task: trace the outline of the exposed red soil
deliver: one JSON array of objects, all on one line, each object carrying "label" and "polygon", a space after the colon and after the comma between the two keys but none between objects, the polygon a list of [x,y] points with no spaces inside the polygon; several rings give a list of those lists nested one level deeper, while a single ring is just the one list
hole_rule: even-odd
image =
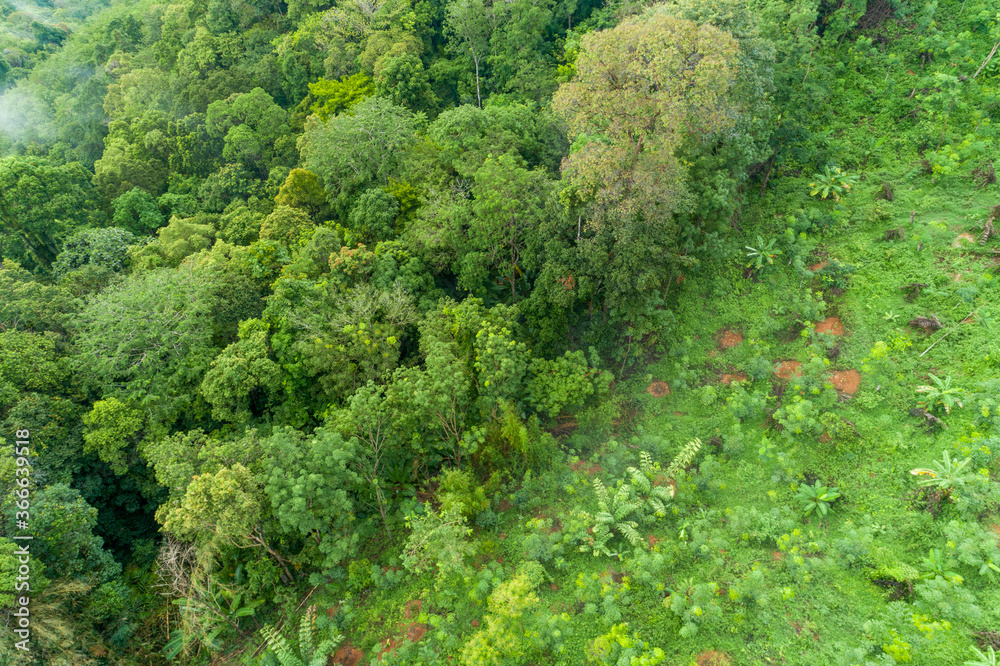
[{"label": "exposed red soil", "polygon": [[799,369],[801,365],[801,362],[792,360],[782,361],[779,367],[776,371],[777,376],[782,379],[790,379],[793,373],[797,376],[801,376],[801,372]]},{"label": "exposed red soil", "polygon": [[647,387],[647,392],[654,397],[660,398],[670,394],[670,390],[669,386],[666,382],[654,381]]},{"label": "exposed red soil", "polygon": [[808,270],[812,272],[817,272],[821,270],[827,266],[829,262],[823,261],[812,265],[808,267]]},{"label": "exposed red soil", "polygon": [[998,543],[999,546],[1000,544],[1000,523],[999,523],[992,525],[991,528],[997,535]]},{"label": "exposed red soil", "polygon": [[829,434],[824,432],[819,438],[819,442],[824,443],[828,443],[832,440]]},{"label": "exposed red soil", "polygon": [[844,331],[841,320],[838,316],[832,316],[825,319],[817,324],[815,330],[816,333],[830,333],[834,335],[843,335]]},{"label": "exposed red soil", "polygon": [[731,374],[727,373],[722,375],[720,382],[726,384],[730,384],[735,381],[746,381],[748,378],[746,374],[742,372]]},{"label": "exposed red soil", "polygon": [[649,545],[651,548],[655,546],[656,546],[659,541],[654,535],[648,535],[647,538]]},{"label": "exposed red soil", "polygon": [[339,647],[337,651],[333,656],[333,663],[343,666],[356,666],[360,663],[364,656],[363,652],[349,643],[345,643]]},{"label": "exposed red soil", "polygon": [[686,413],[678,411],[674,411],[674,416],[679,417],[687,416],[686,415]]},{"label": "exposed red soil", "polygon": [[571,469],[574,471],[581,471],[585,474],[591,476],[604,470],[599,465],[595,464],[588,465],[586,462],[579,460],[571,464]]},{"label": "exposed red soil", "polygon": [[951,246],[957,248],[964,245],[963,241],[974,245],[978,240],[970,233],[964,233],[957,235]]},{"label": "exposed red soil", "polygon": [[835,371],[831,377],[831,382],[838,391],[851,395],[857,392],[860,386],[861,376],[857,370]]},{"label": "exposed red soil", "polygon": [[404,606],[404,619],[412,619],[418,616],[422,609],[423,600],[418,599],[406,602]]},{"label": "exposed red soil", "polygon": [[732,662],[731,658],[725,653],[713,650],[708,650],[698,655],[696,662],[697,666],[731,666]]},{"label": "exposed red soil", "polygon": [[719,344],[721,349],[728,349],[734,347],[743,341],[743,336],[739,331],[725,330],[719,336]]}]

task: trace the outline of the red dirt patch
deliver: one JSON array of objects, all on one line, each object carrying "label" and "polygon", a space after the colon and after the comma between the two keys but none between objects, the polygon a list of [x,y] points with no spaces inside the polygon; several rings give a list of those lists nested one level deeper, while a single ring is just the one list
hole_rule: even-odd
[{"label": "red dirt patch", "polygon": [[999,546],[1000,544],[1000,523],[999,523],[992,525],[991,528],[997,535],[998,543]]},{"label": "red dirt patch", "polygon": [[648,535],[647,538],[649,545],[651,548],[655,546],[656,546],[659,541],[654,535]]},{"label": "red dirt patch", "polygon": [[418,616],[422,609],[423,600],[418,599],[406,602],[404,606],[404,613],[403,615],[405,619],[412,619]]},{"label": "red dirt patch", "polygon": [[343,666],[356,666],[360,663],[364,656],[363,652],[348,643],[344,643],[333,656],[333,663]]},{"label": "red dirt patch", "polygon": [[719,383],[730,384],[735,381],[746,381],[748,378],[746,374],[742,372],[740,372],[733,374],[723,374]]},{"label": "red dirt patch", "polygon": [[801,365],[801,362],[792,360],[782,361],[779,367],[775,372],[778,377],[782,379],[790,379],[793,373],[797,376],[801,376],[802,373],[799,369]]},{"label": "red dirt patch", "polygon": [[823,261],[812,265],[808,267],[808,270],[812,272],[817,272],[821,270],[827,266],[829,262]]},{"label": "red dirt patch", "polygon": [[832,316],[825,319],[817,324],[815,330],[816,333],[830,333],[834,335],[843,335],[844,331],[841,320],[838,316]]},{"label": "red dirt patch", "polygon": [[647,392],[654,397],[660,398],[670,394],[670,390],[669,386],[666,382],[654,381],[647,387]]},{"label": "red dirt patch", "polygon": [[847,370],[845,371],[837,371],[832,374],[831,381],[835,388],[840,392],[852,395],[858,391],[861,379],[860,373],[856,370]]},{"label": "red dirt patch", "polygon": [[957,235],[951,246],[957,248],[963,246],[963,241],[973,245],[977,242],[975,237],[970,233],[964,233]]},{"label": "red dirt patch", "polygon": [[588,465],[583,461],[577,461],[571,464],[570,466],[573,471],[581,471],[585,474],[592,476],[597,473],[603,471],[603,469],[599,465],[595,464]]},{"label": "red dirt patch", "polygon": [[734,347],[743,341],[743,336],[739,331],[724,330],[719,337],[719,344],[721,349],[728,349]]},{"label": "red dirt patch", "polygon": [[713,650],[709,650],[700,654],[696,659],[697,666],[731,666],[732,662],[731,658],[725,653]]},{"label": "red dirt patch", "polygon": [[831,437],[828,433],[824,432],[819,438],[819,442],[822,443],[828,443],[831,441]]}]

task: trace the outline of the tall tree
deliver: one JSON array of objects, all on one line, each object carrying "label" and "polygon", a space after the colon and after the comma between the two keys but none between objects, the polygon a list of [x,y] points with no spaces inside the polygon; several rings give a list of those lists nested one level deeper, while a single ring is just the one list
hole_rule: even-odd
[{"label": "tall tree", "polygon": [[98,196],[91,184],[91,175],[82,165],[75,163],[58,165],[37,157],[10,157],[0,161],[0,251],[4,257],[15,260],[27,266],[32,265],[48,270],[58,255],[61,242],[68,235],[91,220],[103,218],[103,214],[98,205]]}]

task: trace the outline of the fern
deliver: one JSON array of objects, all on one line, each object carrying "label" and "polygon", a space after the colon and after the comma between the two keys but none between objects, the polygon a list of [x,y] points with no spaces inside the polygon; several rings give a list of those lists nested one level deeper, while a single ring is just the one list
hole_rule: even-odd
[{"label": "fern", "polygon": [[316,646],[314,637],[315,633],[316,607],[315,604],[307,609],[299,624],[298,655],[287,639],[276,631],[274,627],[266,627],[260,631],[267,642],[268,647],[278,660],[281,666],[324,666],[328,658],[345,638],[341,635],[333,635]]},{"label": "fern", "polygon": [[[646,543],[639,531],[640,524],[650,523],[665,517],[673,495],[669,487],[653,485],[661,469],[647,451],[640,454],[639,467],[627,467],[626,478],[618,482],[618,487],[613,496],[599,479],[592,480],[599,510],[590,518],[595,522],[590,531],[592,537],[579,549],[585,552],[589,550],[596,556],[602,554],[611,555],[608,545],[617,534],[635,548],[643,547]],[[695,439],[678,454],[667,473],[676,475],[692,462],[701,447],[701,440]]]},{"label": "fern", "polygon": [[685,469],[691,465],[702,446],[701,439],[695,438],[684,447],[677,455],[667,470],[666,473],[669,478],[673,479],[680,475]]}]

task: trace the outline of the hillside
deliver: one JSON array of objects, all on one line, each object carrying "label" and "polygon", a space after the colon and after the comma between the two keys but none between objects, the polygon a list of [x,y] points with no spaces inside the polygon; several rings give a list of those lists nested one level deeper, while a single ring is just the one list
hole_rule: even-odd
[{"label": "hillside", "polygon": [[[671,0],[661,3],[291,0],[0,3],[0,420],[3,509],[0,515],[0,661],[12,664],[451,664],[478,665],[993,664],[1000,645],[1000,312],[1000,208],[996,180],[1000,15],[990,0]],[[17,557],[30,536],[30,575]]]}]

